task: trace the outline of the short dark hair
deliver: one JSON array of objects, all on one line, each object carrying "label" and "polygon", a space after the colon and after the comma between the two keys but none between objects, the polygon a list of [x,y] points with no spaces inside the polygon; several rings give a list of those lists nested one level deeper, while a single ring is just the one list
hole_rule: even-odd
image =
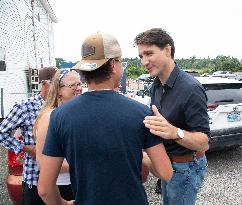
[{"label": "short dark hair", "polygon": [[39,80],[40,84],[42,82],[40,81],[47,80],[52,80],[53,77],[58,69],[57,67],[43,67],[45,68],[41,68],[39,71],[39,76],[38,74]]},{"label": "short dark hair", "polygon": [[171,56],[173,60],[174,58],[175,48],[173,39],[172,38],[164,29],[158,28],[154,28],[138,34],[135,39],[134,41],[135,45],[145,44],[150,45],[155,45],[162,49],[168,44],[171,46]]},{"label": "short dark hair", "polygon": [[114,58],[111,58],[104,64],[97,69],[92,71],[81,71],[82,75],[83,75],[86,82],[88,83],[93,82],[97,83],[101,83],[105,81],[110,79],[112,71],[111,66],[111,60]]}]

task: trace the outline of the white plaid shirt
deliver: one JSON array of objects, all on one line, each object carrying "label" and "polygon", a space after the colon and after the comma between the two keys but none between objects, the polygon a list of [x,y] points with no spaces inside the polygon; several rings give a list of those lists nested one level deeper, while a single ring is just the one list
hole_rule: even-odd
[{"label": "white plaid shirt", "polygon": [[[36,95],[29,98],[19,103],[15,104],[13,108],[8,115],[0,125],[0,145],[4,146],[4,147],[13,151],[17,154],[19,154],[23,148],[23,145],[35,145],[35,141],[33,137],[33,125],[38,113],[42,106],[44,101],[40,95]],[[25,155],[23,171],[23,181],[31,186],[32,185],[37,185],[37,183],[39,172],[36,161],[34,160],[25,152]],[[21,129],[24,142],[19,141],[12,135],[12,131],[17,128]]]}]

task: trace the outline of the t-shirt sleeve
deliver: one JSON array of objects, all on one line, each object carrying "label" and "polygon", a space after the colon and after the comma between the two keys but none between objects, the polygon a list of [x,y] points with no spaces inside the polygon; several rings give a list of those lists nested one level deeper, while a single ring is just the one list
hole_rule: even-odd
[{"label": "t-shirt sleeve", "polygon": [[57,157],[64,157],[63,154],[63,149],[61,144],[60,135],[58,132],[58,116],[56,112],[56,110],[55,110],[51,113],[49,125],[46,138],[45,144],[43,150],[43,154],[48,156]]},{"label": "t-shirt sleeve", "polygon": [[[154,146],[158,144],[163,143],[163,140],[159,137],[150,133],[149,129],[144,126],[144,130],[145,128],[144,133],[145,131],[144,143],[143,148],[146,149]],[[153,114],[150,109],[146,109],[145,112],[145,116],[152,116]]]},{"label": "t-shirt sleeve", "polygon": [[154,135],[151,133],[150,132],[147,128],[144,128],[148,131],[145,133],[147,133],[145,137],[143,149],[146,149],[157,145],[163,143],[163,140],[159,137],[155,135]]}]

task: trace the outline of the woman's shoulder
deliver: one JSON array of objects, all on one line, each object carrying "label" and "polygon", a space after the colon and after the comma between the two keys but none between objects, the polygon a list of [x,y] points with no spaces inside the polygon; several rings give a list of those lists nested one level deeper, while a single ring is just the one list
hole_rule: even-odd
[{"label": "woman's shoulder", "polygon": [[46,109],[42,111],[41,112],[39,118],[40,116],[40,120],[49,118],[51,114],[54,109],[47,108],[49,109]]}]

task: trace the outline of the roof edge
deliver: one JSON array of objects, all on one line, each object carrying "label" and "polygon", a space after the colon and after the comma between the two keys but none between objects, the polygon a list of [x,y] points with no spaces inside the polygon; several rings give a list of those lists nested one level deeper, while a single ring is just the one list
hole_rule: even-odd
[{"label": "roof edge", "polygon": [[50,5],[50,2],[49,4],[48,0],[39,0],[43,6],[44,8],[50,16],[51,20],[55,23],[57,23],[58,22],[57,17],[56,17],[54,12]]}]

